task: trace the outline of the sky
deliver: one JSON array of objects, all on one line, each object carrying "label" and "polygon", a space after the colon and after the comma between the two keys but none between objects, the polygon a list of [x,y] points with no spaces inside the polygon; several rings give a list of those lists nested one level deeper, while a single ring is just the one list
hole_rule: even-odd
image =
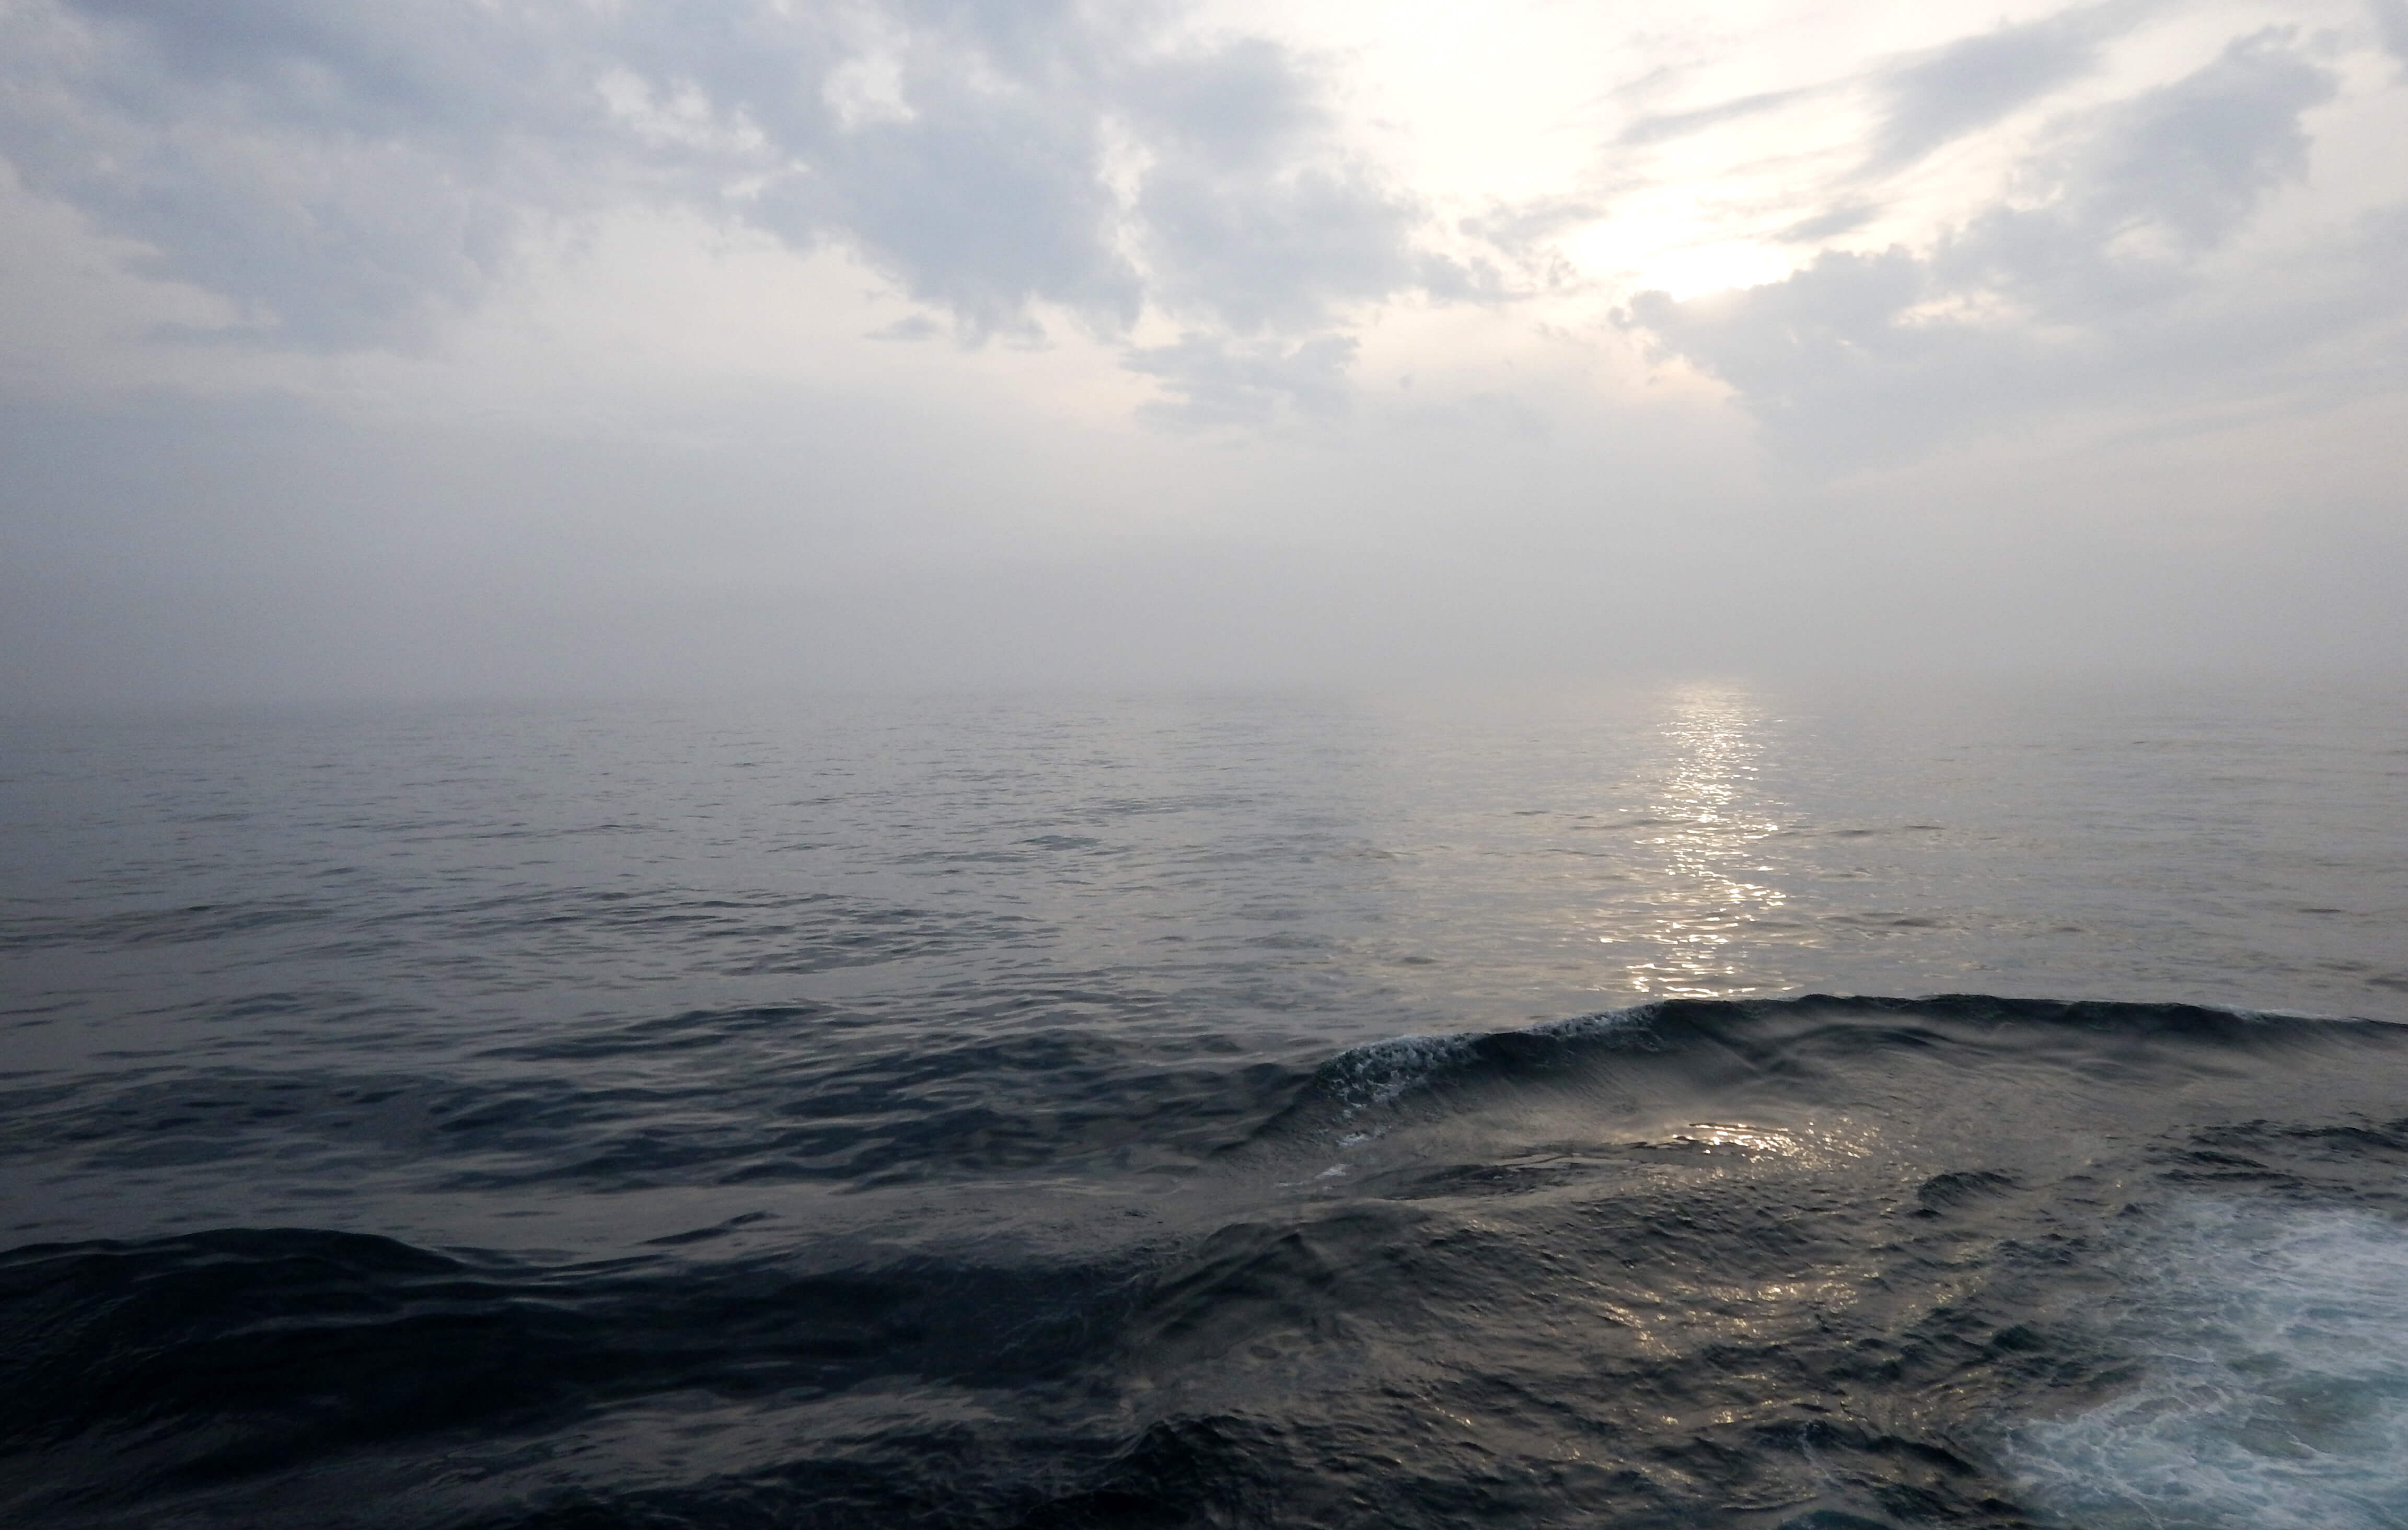
[{"label": "sky", "polygon": [[838,688],[1548,681],[1656,673],[2397,670],[2408,632],[2408,0],[1606,4],[975,0],[0,0],[0,702],[39,706]]}]

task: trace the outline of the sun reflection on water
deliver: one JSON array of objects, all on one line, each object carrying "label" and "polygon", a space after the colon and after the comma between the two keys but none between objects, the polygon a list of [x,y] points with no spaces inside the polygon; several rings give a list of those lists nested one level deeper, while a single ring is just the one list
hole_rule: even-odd
[{"label": "sun reflection on water", "polygon": [[1630,987],[1646,997],[1715,997],[1754,992],[1759,985],[1742,982],[1733,942],[1749,925],[1765,920],[1787,901],[1782,890],[1758,880],[1756,842],[1782,829],[1756,782],[1764,749],[1762,717],[1743,694],[1727,688],[1698,686],[1676,692],[1662,731],[1669,748],[1668,769],[1645,817],[1656,833],[1641,842],[1658,848],[1663,858],[1658,881],[1642,901],[1648,914],[1636,929],[1626,924],[1599,936],[1610,944],[1639,948],[1626,968]]}]

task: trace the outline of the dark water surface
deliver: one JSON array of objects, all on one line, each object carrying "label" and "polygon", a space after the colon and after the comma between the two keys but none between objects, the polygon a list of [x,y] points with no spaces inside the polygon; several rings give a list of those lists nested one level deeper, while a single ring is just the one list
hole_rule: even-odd
[{"label": "dark water surface", "polygon": [[2397,1526],[2408,1523],[2408,696],[2374,689],[1774,690],[1699,685],[1539,698],[943,700],[14,720],[0,757],[0,1519],[31,1525],[318,1526]]}]

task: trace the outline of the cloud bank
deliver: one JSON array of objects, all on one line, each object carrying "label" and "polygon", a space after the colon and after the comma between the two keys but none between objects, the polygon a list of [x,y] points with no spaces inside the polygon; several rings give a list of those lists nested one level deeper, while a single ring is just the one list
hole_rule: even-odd
[{"label": "cloud bank", "polygon": [[28,186],[149,247],[144,269],[233,299],[237,339],[329,350],[405,341],[477,302],[503,277],[530,225],[637,201],[671,204],[767,233],[798,251],[840,243],[969,340],[1028,333],[1040,305],[1116,340],[1151,307],[1187,329],[1178,344],[1132,350],[1138,368],[1219,415],[1237,370],[1255,393],[1318,399],[1316,370],[1263,365],[1265,336],[1317,359],[1338,307],[1413,292],[1444,263],[1414,248],[1423,212],[1336,136],[1315,74],[1293,50],[1259,36],[1178,41],[1157,17],[1037,0],[809,7],[759,0],[704,6],[493,6],[466,0],[332,6],[303,0],[68,0],[10,6],[0,42],[12,63],[0,145]]}]

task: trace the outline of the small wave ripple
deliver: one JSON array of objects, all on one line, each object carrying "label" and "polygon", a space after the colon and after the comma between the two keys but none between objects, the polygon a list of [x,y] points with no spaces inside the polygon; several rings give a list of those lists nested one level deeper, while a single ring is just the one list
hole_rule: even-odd
[{"label": "small wave ripple", "polygon": [[[1726,1527],[1729,1530],[2399,1523],[2408,1463],[2408,1028],[2224,1010],[1962,996],[1669,1003],[1506,1033],[1400,1038],[1254,1078],[1237,1062],[1155,1089],[1133,1061],[1057,1039],[1039,1047],[1062,1093],[1026,1129],[1091,1133],[1069,1105],[1107,1078],[1200,1144],[1168,1176],[1094,1155],[956,1163],[951,1180],[854,1173],[843,1226],[760,1180],[761,1206],[597,1257],[448,1247],[301,1224],[27,1246],[0,1256],[0,1476],[12,1523],[90,1530],[171,1523],[476,1530],[671,1525],[905,1525],[961,1530],[1259,1524]],[[696,1183],[651,1191],[716,1207]],[[961,1057],[907,1075],[931,1088]]]}]

